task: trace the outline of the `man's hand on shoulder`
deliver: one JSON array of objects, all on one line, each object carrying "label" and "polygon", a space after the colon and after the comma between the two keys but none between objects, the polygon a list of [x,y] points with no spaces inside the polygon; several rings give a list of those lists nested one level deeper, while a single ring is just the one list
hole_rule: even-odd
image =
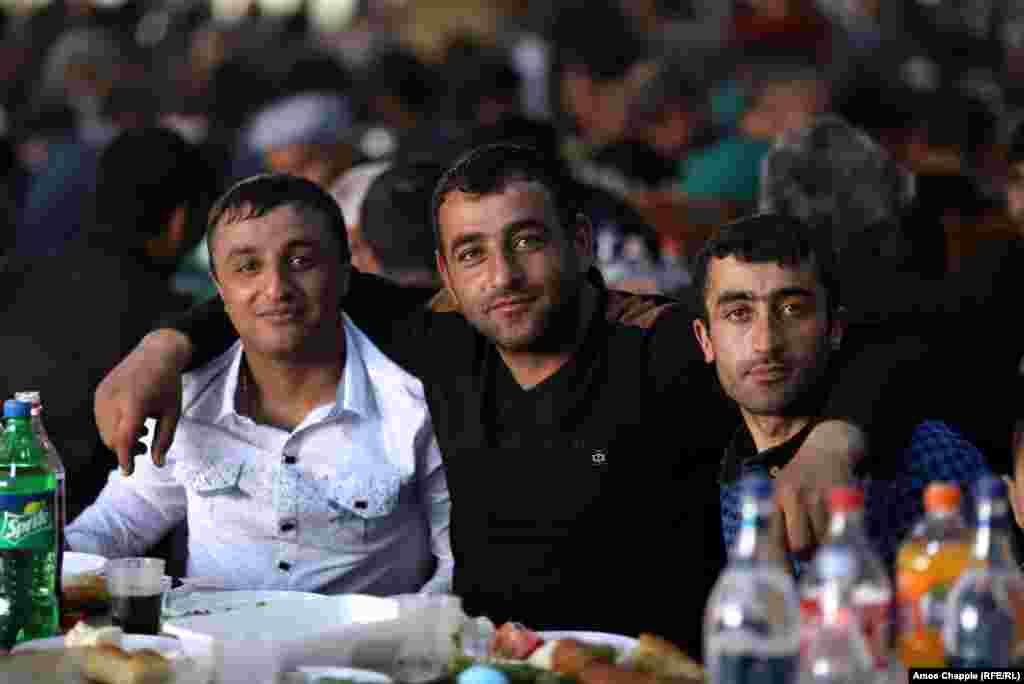
[{"label": "man's hand on shoulder", "polygon": [[181,412],[181,375],[191,358],[192,345],[182,333],[169,329],[161,329],[150,333],[137,345],[135,349],[107,374],[97,388],[94,399],[94,408],[97,425],[104,444],[116,453],[122,472],[127,475],[132,474],[137,442],[145,431],[144,421],[148,417],[158,418],[157,432],[153,441],[152,456],[155,464],[162,467]]},{"label": "man's hand on shoulder", "polygon": [[836,420],[827,420],[815,426],[794,457],[776,476],[777,497],[785,522],[789,550],[803,558],[809,557],[816,547],[823,542],[828,528],[828,493],[832,487],[851,483],[856,466],[866,455],[867,441],[863,431],[848,422]]}]

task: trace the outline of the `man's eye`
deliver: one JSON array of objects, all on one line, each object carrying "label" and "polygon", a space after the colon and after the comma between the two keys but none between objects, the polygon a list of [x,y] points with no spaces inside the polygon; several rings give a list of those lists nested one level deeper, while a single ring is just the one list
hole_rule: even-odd
[{"label": "man's eye", "polygon": [[244,261],[238,263],[235,268],[236,272],[243,273],[255,273],[258,269],[258,264],[254,261]]},{"label": "man's eye", "polygon": [[310,256],[304,255],[297,255],[299,256],[294,256],[289,259],[289,263],[292,268],[296,270],[306,270],[312,267],[315,263],[314,259]]},{"label": "man's eye", "polygon": [[807,310],[806,306],[800,302],[787,302],[782,305],[781,309],[783,314],[788,317],[798,317],[803,315]]},{"label": "man's eye", "polygon": [[481,250],[478,248],[468,248],[457,253],[456,256],[457,261],[465,263],[469,263],[478,259],[481,254]]},{"label": "man's eye", "polygon": [[727,320],[739,323],[748,321],[751,316],[751,311],[747,308],[738,308],[727,311],[724,316]]},{"label": "man's eye", "polygon": [[523,235],[517,237],[513,242],[514,248],[518,250],[526,250],[535,249],[543,245],[544,241],[541,236],[535,235]]}]

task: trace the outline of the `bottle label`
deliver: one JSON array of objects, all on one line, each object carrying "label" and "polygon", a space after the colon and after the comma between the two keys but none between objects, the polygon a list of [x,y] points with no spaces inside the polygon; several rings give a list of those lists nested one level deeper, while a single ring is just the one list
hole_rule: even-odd
[{"label": "bottle label", "polygon": [[55,542],[55,531],[53,502],[54,492],[41,492],[36,494],[22,495],[0,495],[0,549],[34,549],[43,550],[52,548]]}]

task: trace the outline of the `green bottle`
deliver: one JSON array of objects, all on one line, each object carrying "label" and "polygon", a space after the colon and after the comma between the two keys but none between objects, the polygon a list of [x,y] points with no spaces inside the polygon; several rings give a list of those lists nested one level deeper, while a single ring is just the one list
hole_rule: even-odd
[{"label": "green bottle", "polygon": [[0,443],[0,573],[0,648],[10,648],[19,642],[59,635],[57,556],[56,503],[57,478],[32,430],[30,403],[7,399],[4,404],[5,425]]}]

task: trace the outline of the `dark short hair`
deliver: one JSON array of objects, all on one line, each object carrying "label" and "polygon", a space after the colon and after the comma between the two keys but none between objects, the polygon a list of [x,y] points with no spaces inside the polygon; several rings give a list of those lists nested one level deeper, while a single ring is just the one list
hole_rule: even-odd
[{"label": "dark short hair", "polygon": [[217,177],[213,167],[196,148],[177,133],[160,127],[143,127],[122,132],[99,155],[93,199],[94,218],[98,229],[113,238],[134,244],[162,233],[176,208],[186,206],[188,237],[183,248],[187,249],[199,241],[204,231],[203,219],[217,191]]},{"label": "dark short hair", "polygon": [[240,181],[227,190],[213,205],[208,215],[207,228],[207,245],[210,255],[211,271],[214,263],[212,245],[216,229],[223,224],[230,224],[261,217],[282,206],[291,206],[297,210],[317,213],[324,219],[324,226],[338,243],[342,264],[348,264],[351,257],[343,214],[335,199],[317,184],[303,178],[286,174],[277,173],[257,175]]},{"label": "dark short hair", "polygon": [[733,256],[742,261],[752,263],[773,263],[785,267],[795,268],[812,261],[825,291],[829,313],[833,311],[841,304],[840,291],[832,250],[825,235],[812,230],[794,218],[772,213],[760,213],[727,224],[719,228],[706,242],[698,254],[694,266],[694,294],[700,298],[699,307],[703,319],[707,320],[708,313],[705,301],[711,260]]},{"label": "dark short hair", "polygon": [[830,240],[837,249],[850,242],[853,237],[870,227],[899,220],[911,202],[914,189],[913,178],[875,141],[862,131],[836,116],[822,116],[811,126],[787,139],[771,150],[764,160],[762,176],[761,209],[793,216],[812,227],[830,233]]},{"label": "dark short hair", "polygon": [[430,205],[433,190],[444,169],[438,164],[427,162],[417,162],[394,166],[383,172],[371,182],[361,207],[360,234],[385,272],[416,270],[434,271],[434,235],[430,219]]},{"label": "dark short hair", "polygon": [[511,181],[536,182],[545,187],[553,200],[559,218],[567,229],[572,225],[581,210],[579,187],[566,166],[560,159],[543,153],[532,147],[508,143],[493,143],[474,148],[459,158],[440,178],[433,192],[431,206],[431,216],[437,249],[443,254],[439,215],[440,207],[451,192],[459,192],[477,195],[495,194],[502,192]]}]

